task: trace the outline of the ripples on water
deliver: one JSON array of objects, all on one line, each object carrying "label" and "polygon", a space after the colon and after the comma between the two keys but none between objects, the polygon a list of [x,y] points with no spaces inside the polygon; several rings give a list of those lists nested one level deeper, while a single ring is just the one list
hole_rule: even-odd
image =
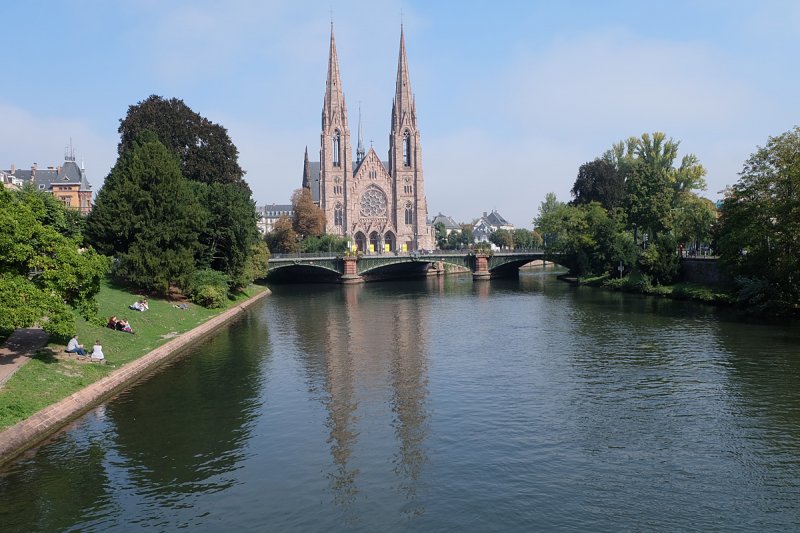
[{"label": "ripples on water", "polygon": [[7,531],[138,529],[265,530],[469,530],[733,530],[796,529],[800,522],[800,421],[798,332],[790,326],[747,325],[706,306],[577,288],[554,280],[551,273],[533,272],[514,280],[474,284],[467,277],[360,286],[280,286],[263,306],[156,375],[82,418],[48,445],[9,466],[0,479],[0,522]]}]

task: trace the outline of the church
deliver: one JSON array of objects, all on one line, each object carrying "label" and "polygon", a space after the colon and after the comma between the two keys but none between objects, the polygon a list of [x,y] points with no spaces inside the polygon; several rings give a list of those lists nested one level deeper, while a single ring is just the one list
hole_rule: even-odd
[{"label": "church", "polygon": [[310,189],[314,200],[326,215],[326,233],[348,238],[351,248],[366,253],[377,253],[434,249],[434,231],[428,222],[422,163],[422,152],[414,99],[411,90],[403,31],[401,27],[396,87],[391,115],[388,161],[382,161],[373,148],[365,151],[359,122],[358,142],[355,159],[353,159],[345,100],[340,75],[333,28],[331,34],[327,78],[322,114],[322,123],[319,162],[310,162],[306,148],[302,181],[303,187]]}]

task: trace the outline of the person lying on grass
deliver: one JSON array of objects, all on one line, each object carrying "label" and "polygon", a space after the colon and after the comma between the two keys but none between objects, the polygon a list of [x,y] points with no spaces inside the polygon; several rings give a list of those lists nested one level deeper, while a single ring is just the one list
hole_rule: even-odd
[{"label": "person lying on grass", "polygon": [[116,330],[128,333],[133,333],[133,331],[129,323],[125,318],[118,320],[116,324]]},{"label": "person lying on grass", "polygon": [[142,312],[146,311],[150,308],[146,299],[142,299],[129,306],[130,309]]}]

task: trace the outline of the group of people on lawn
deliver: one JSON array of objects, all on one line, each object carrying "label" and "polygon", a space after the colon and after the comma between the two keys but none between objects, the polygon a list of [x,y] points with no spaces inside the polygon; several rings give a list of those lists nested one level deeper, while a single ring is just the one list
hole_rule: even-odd
[{"label": "group of people on lawn", "polygon": [[[125,318],[119,319],[115,316],[111,316],[107,323],[107,328],[128,333],[134,333],[129,323]],[[130,309],[142,312],[149,310],[149,306],[146,299],[142,299],[129,306]]]},{"label": "group of people on lawn", "polygon": [[[133,334],[134,332],[128,321],[125,318],[119,319],[115,316],[111,316],[107,323],[107,328]],[[76,333],[70,340],[66,349],[66,353],[74,353],[79,356],[83,356],[88,355],[84,346],[78,342],[78,336]],[[94,345],[90,354],[91,359],[101,361],[105,359],[100,342],[98,339]],[[142,299],[129,306],[130,309],[142,312],[149,310],[149,306],[146,299]]]},{"label": "group of people on lawn", "polygon": [[111,329],[124,332],[134,334],[132,328],[127,320],[123,318],[118,320],[116,316],[111,316],[107,323],[107,328]]},{"label": "group of people on lawn", "polygon": [[[78,336],[76,333],[70,340],[65,351],[68,353],[74,353],[79,356],[86,356],[86,351],[83,344],[78,343]],[[99,340],[96,340],[91,352],[90,356],[92,360],[103,361],[105,358],[102,350],[102,346]]]}]

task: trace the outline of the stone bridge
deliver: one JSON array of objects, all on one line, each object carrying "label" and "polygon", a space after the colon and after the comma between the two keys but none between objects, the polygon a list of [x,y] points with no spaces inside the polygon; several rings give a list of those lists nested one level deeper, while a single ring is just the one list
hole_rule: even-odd
[{"label": "stone bridge", "polygon": [[366,281],[406,277],[413,277],[458,271],[471,272],[474,280],[516,276],[521,266],[535,260],[553,260],[549,253],[546,259],[544,250],[530,250],[498,251],[486,253],[470,251],[441,251],[355,255],[329,254],[277,254],[270,257],[267,278],[276,281],[359,283]]}]

